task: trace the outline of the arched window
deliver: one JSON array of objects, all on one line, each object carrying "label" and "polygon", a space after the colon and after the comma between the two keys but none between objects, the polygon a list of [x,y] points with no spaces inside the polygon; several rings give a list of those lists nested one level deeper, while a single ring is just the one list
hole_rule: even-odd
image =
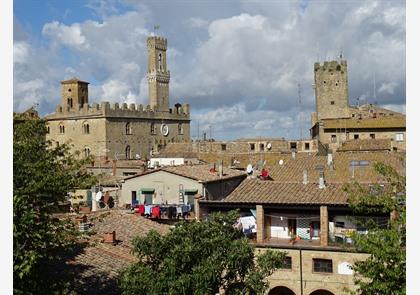
[{"label": "arched window", "polygon": [[162,70],[162,55],[163,54],[159,53],[158,58],[158,67],[161,72]]},{"label": "arched window", "polygon": [[131,124],[129,123],[127,123],[125,127],[125,134],[127,135],[131,135],[132,133]]},{"label": "arched window", "polygon": [[60,122],[59,127],[59,132],[60,134],[64,134],[65,132],[65,128],[62,122],[61,124]]},{"label": "arched window", "polygon": [[151,127],[150,132],[152,134],[156,134],[155,123],[151,123]]},{"label": "arched window", "polygon": [[129,160],[127,159],[131,159],[131,150],[130,146],[127,146],[125,151],[126,155],[126,159]]},{"label": "arched window", "polygon": [[72,98],[68,98],[67,101],[68,106],[71,108],[73,107],[73,102]]},{"label": "arched window", "polygon": [[90,148],[89,147],[85,147],[84,151],[85,157],[89,157],[90,153]]},{"label": "arched window", "polygon": [[183,134],[183,127],[182,123],[179,123],[178,126],[178,134]]},{"label": "arched window", "polygon": [[83,125],[83,133],[85,134],[89,134],[90,132],[89,124],[86,122],[84,122]]}]

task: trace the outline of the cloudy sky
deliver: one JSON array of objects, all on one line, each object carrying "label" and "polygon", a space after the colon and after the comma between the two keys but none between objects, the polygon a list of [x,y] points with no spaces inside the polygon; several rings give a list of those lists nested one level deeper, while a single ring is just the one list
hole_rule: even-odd
[{"label": "cloudy sky", "polygon": [[[216,139],[229,139],[260,136],[299,138],[302,130],[303,137],[309,137],[310,113],[314,111],[313,62],[337,59],[341,52],[348,62],[350,103],[355,105],[357,97],[362,102],[375,103],[405,113],[405,48],[405,1],[392,0],[370,1],[347,0],[337,1],[302,1],[270,0],[266,1],[190,0],[152,0],[146,1],[124,0],[64,0],[58,1],[14,0],[14,111],[22,111],[37,103],[41,115],[52,113],[60,102],[60,81],[75,76],[90,82],[89,101],[131,102],[148,104],[148,92],[146,76],[147,64],[146,38],[154,32],[154,25],[161,25],[156,33],[168,38],[168,65],[171,72],[170,103],[190,103],[192,115],[191,137],[197,137],[199,124],[200,133],[206,132]],[[373,77],[376,81],[376,100],[374,96]],[[301,103],[298,98],[298,83],[301,90]]]}]

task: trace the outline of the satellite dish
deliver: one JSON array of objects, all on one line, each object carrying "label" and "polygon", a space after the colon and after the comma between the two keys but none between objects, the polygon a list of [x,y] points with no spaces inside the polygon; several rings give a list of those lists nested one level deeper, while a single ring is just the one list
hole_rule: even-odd
[{"label": "satellite dish", "polygon": [[283,159],[280,159],[278,163],[279,165],[283,165],[284,162]]},{"label": "satellite dish", "polygon": [[247,173],[250,174],[253,172],[253,169],[251,164],[248,164],[246,170]]},{"label": "satellite dish", "polygon": [[270,150],[272,146],[271,143],[268,143],[267,145],[267,149]]},{"label": "satellite dish", "polygon": [[100,201],[102,197],[102,193],[103,192],[99,191],[97,192],[95,197],[96,201]]},{"label": "satellite dish", "polygon": [[140,159],[140,155],[138,154],[136,154],[135,157],[137,160]]}]

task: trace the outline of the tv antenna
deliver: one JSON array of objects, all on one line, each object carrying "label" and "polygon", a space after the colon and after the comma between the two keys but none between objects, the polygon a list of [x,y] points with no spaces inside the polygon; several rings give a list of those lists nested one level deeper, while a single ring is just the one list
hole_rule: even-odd
[{"label": "tv antenna", "polygon": [[377,104],[376,97],[376,82],[375,71],[373,74],[373,92],[374,104]]},{"label": "tv antenna", "polygon": [[299,110],[300,110],[299,115],[299,123],[300,133],[300,137],[301,141],[303,139],[302,130],[302,121],[301,123],[302,119],[301,117],[302,105],[301,90],[301,86],[299,82],[298,81],[297,87],[298,85],[298,94]]}]

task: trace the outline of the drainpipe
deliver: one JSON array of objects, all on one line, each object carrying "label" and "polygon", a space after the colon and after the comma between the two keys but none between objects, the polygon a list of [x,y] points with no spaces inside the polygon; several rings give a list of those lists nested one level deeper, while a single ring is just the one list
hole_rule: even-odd
[{"label": "drainpipe", "polygon": [[300,283],[301,295],[303,295],[303,278],[302,263],[302,250],[303,249],[299,248],[300,262]]}]

